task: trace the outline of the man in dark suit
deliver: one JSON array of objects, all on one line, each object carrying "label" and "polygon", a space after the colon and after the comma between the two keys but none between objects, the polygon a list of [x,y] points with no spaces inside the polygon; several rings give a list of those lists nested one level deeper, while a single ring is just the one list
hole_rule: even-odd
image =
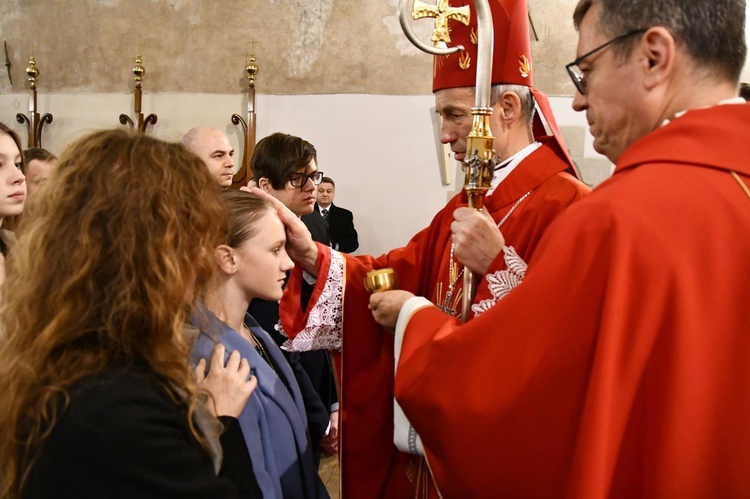
[{"label": "man in dark suit", "polygon": [[[316,195],[315,211],[306,218],[312,218],[316,213],[327,222],[332,247],[340,252],[350,253],[354,251],[358,248],[358,235],[353,223],[353,215],[351,211],[337,206],[333,204],[335,192],[335,182],[329,177],[324,177],[317,188]],[[309,229],[313,232],[305,217],[302,217]]]}]

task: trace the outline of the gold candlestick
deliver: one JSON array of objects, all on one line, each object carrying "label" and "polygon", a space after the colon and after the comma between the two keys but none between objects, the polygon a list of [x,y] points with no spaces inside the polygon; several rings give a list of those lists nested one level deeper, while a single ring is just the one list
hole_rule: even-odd
[{"label": "gold candlestick", "polygon": [[142,107],[142,88],[141,83],[146,72],[142,64],[142,59],[140,53],[136,57],[135,62],[136,66],[132,70],[134,77],[135,84],[134,97],[134,103],[135,121],[125,114],[120,114],[119,119],[120,123],[124,125],[129,125],[131,129],[137,129],[140,133],[145,133],[146,129],[149,124],[154,125],[158,122],[158,117],[154,114],[150,114],[145,117],[141,111]]},{"label": "gold candlestick", "polygon": [[[238,114],[233,114],[231,120],[234,125],[241,125],[243,130],[244,143],[242,160],[240,167],[234,176],[232,182],[232,188],[238,189],[246,185],[252,178],[252,172],[249,165],[255,143],[256,133],[255,90],[255,81],[259,72],[254,50],[247,59],[245,70],[248,80],[246,120]],[[254,39],[251,43],[254,45]]]},{"label": "gold candlestick", "polygon": [[37,67],[33,50],[33,43],[32,45],[32,54],[29,59],[29,65],[26,69],[27,79],[29,83],[31,91],[31,95],[29,103],[29,117],[19,112],[16,116],[17,122],[26,125],[28,137],[28,148],[42,147],[42,132],[44,124],[52,123],[53,117],[49,112],[41,116],[37,110],[37,82],[40,72]]}]

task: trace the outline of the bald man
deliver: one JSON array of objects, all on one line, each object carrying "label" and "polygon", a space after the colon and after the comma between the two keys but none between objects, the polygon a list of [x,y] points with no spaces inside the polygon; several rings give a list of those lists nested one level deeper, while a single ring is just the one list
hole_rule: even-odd
[{"label": "bald man", "polygon": [[184,147],[195,154],[206,164],[211,174],[215,177],[222,188],[231,187],[234,173],[235,164],[233,160],[234,150],[226,134],[220,130],[208,127],[196,127],[186,133],[181,142]]},{"label": "bald man", "polygon": [[54,154],[43,148],[30,148],[23,151],[26,167],[25,171],[27,187],[27,198],[29,198],[38,191],[40,187],[44,184],[56,165],[58,159]]}]

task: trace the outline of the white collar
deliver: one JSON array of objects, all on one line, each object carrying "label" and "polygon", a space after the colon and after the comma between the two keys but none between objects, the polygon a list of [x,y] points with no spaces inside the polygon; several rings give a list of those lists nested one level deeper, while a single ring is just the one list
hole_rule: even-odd
[{"label": "white collar", "polygon": [[506,160],[507,166],[502,167],[501,169],[495,170],[491,184],[491,187],[487,194],[491,194],[505,178],[507,178],[514,169],[525,159],[542,145],[540,142],[533,142],[516,153]]}]

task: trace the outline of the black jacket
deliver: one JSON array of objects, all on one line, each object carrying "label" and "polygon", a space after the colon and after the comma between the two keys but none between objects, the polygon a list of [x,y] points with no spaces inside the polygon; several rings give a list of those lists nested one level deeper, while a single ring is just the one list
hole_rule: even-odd
[{"label": "black jacket", "polygon": [[304,215],[300,217],[310,232],[313,240],[329,246],[331,245],[331,240],[329,231],[329,227],[318,211],[316,210],[311,213]]},{"label": "black jacket", "polygon": [[109,370],[80,380],[70,391],[70,404],[60,415],[32,468],[22,494],[24,498],[168,498],[249,498],[262,497],[237,419],[224,419],[231,422],[221,439],[224,456],[220,476],[216,476],[211,459],[190,432],[185,408],[176,404],[164,387],[145,371],[130,368]]}]

